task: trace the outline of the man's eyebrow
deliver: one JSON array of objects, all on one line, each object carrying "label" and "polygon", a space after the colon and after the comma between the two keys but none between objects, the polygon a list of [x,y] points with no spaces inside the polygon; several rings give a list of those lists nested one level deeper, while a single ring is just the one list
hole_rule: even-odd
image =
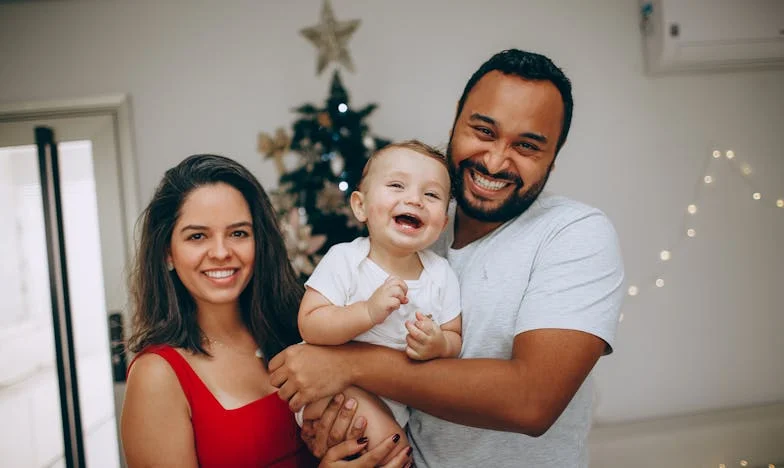
[{"label": "man's eyebrow", "polygon": [[541,143],[546,144],[548,141],[547,137],[541,134],[530,132],[526,132],[519,135],[522,136],[520,137],[532,139]]},{"label": "man's eyebrow", "polygon": [[469,116],[469,120],[478,120],[494,126],[496,125],[496,121],[490,117],[486,115],[478,113],[472,113],[470,117]]}]

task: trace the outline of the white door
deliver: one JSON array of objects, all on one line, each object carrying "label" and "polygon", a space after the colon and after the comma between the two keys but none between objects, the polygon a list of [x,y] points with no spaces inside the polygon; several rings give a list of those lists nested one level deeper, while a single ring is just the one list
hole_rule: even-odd
[{"label": "white door", "polygon": [[60,352],[54,341],[50,271],[51,260],[48,256],[38,152],[35,142],[35,127],[46,126],[54,132],[59,162],[58,180],[61,197],[61,214],[67,287],[73,345],[73,365],[78,391],[78,410],[81,429],[82,457],[90,467],[121,467],[113,373],[121,381],[124,362],[110,354],[109,315],[126,308],[125,270],[129,255],[118,144],[116,119],[109,114],[6,122],[0,121],[0,291],[0,395],[0,450],[4,466],[25,467],[65,466],[74,437],[63,424],[63,392],[58,375],[57,357]]}]

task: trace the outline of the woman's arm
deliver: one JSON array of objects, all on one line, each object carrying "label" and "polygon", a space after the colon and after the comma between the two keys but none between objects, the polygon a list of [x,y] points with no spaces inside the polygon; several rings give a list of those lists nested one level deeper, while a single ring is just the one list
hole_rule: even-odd
[{"label": "woman's arm", "polygon": [[129,468],[142,467],[170,467],[193,468],[198,467],[189,405],[173,370],[163,358],[155,354],[144,354],[136,359],[129,373],[122,413],[121,428],[122,443]]}]

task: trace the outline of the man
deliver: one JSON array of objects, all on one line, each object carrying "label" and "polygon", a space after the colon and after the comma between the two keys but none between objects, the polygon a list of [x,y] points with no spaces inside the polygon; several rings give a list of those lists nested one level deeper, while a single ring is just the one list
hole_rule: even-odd
[{"label": "man", "polygon": [[293,346],[270,362],[271,380],[293,409],[325,396],[335,394],[352,384],[418,409],[410,416],[409,433],[417,465],[437,467],[472,466],[588,467],[586,440],[591,421],[592,381],[588,377],[598,358],[612,351],[622,296],[623,269],[615,230],[602,212],[566,198],[541,193],[568,134],[573,108],[570,80],[547,57],[518,50],[498,52],[471,77],[459,102],[448,149],[450,163],[455,172],[456,209],[439,247],[459,276],[463,309],[463,350],[460,359],[439,359],[424,363],[412,362],[403,353],[357,344],[331,348]]}]

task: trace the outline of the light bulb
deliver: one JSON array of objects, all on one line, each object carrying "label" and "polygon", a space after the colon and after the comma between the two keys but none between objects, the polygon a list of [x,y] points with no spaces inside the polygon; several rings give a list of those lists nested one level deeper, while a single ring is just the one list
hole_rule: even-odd
[{"label": "light bulb", "polygon": [[719,468],[726,468],[726,465],[724,464],[719,464]]},{"label": "light bulb", "polygon": [[748,176],[749,175],[752,173],[752,169],[751,168],[748,164],[744,164],[741,169],[743,174]]},{"label": "light bulb", "polygon": [[348,108],[347,104],[343,103],[340,103],[338,106],[338,111],[342,113],[345,113],[348,109]]},{"label": "light bulb", "polygon": [[708,175],[704,177],[704,182],[707,184],[709,184],[713,182],[713,180],[712,176]]},{"label": "light bulb", "polygon": [[345,181],[341,181],[338,185],[339,190],[343,191],[344,193],[348,188],[348,183]]},{"label": "light bulb", "polygon": [[691,228],[689,228],[686,233],[688,237],[692,238],[696,236],[696,232],[695,229]]},{"label": "light bulb", "polygon": [[727,160],[728,159],[733,159],[735,155],[734,151],[732,150],[728,150],[726,153]]},{"label": "light bulb", "polygon": [[748,461],[744,460],[740,460],[740,466],[744,467],[748,466]]},{"label": "light bulb", "polygon": [[636,296],[639,292],[638,287],[634,285],[633,285],[628,288],[628,295],[631,296]]},{"label": "light bulb", "polygon": [[670,259],[671,257],[671,252],[667,250],[662,250],[660,253],[660,258],[662,261],[666,261]]},{"label": "light bulb", "polygon": [[758,192],[754,192],[752,196],[754,200],[760,200],[761,198],[761,194]]},{"label": "light bulb", "polygon": [[778,199],[776,202],[776,206],[780,208],[783,208],[784,206],[784,199]]},{"label": "light bulb", "polygon": [[697,206],[693,204],[689,204],[687,208],[688,213],[693,214],[695,214],[697,211]]},{"label": "light bulb", "polygon": [[660,278],[657,278],[655,282],[656,286],[660,288],[664,286],[664,280]]},{"label": "light bulb", "polygon": [[714,158],[720,158],[721,156],[721,152],[718,150],[714,150],[712,154]]}]

